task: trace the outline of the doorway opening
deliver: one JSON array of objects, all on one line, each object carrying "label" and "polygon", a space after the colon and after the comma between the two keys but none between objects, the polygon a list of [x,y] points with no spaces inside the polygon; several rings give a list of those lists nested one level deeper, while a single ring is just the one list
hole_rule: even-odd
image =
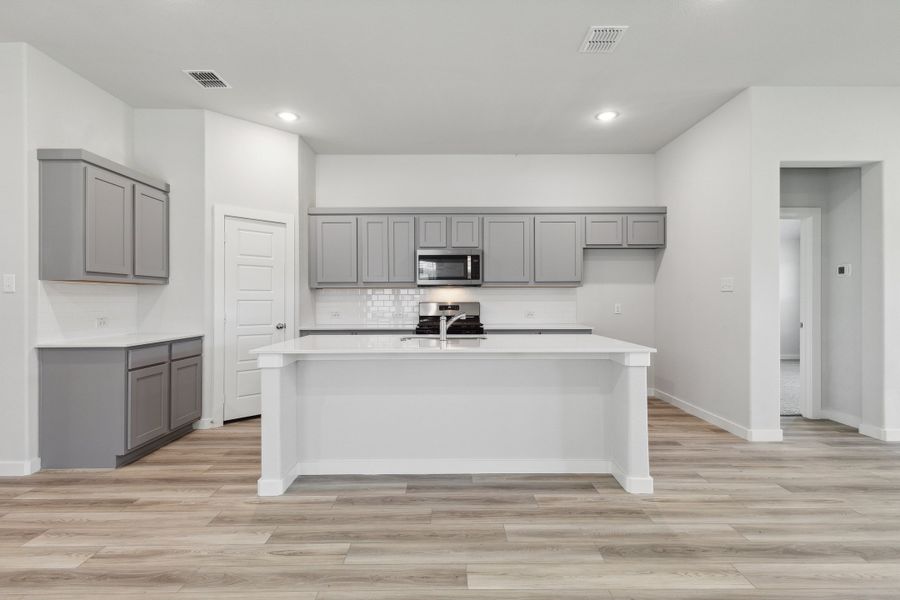
[{"label": "doorway opening", "polygon": [[779,290],[781,330],[780,343],[780,388],[781,416],[801,416],[800,345],[801,330],[803,326],[800,307],[801,285],[800,279],[801,267],[801,220],[793,218],[782,218],[780,224],[779,273]]}]

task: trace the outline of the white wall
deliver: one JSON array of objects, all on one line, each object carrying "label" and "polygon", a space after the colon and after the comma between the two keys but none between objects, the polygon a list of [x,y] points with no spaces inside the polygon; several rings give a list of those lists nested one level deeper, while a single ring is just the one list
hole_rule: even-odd
[{"label": "white wall", "polygon": [[781,347],[780,356],[782,360],[789,359],[799,359],[800,352],[800,220],[784,219],[780,223],[779,280],[781,336]]},{"label": "white wall", "polygon": [[[861,263],[861,178],[859,168],[838,169],[781,169],[781,207],[820,207],[822,214],[822,271],[821,275],[822,405],[825,416],[834,415],[844,422],[858,423],[861,416],[862,363],[861,359],[862,293],[861,279],[864,273]],[[851,264],[850,276],[837,277],[837,265]]]},{"label": "white wall", "polygon": [[299,275],[297,299],[300,326],[307,326],[315,323],[315,297],[309,287],[309,261],[305,250],[308,246],[309,240],[309,226],[308,209],[316,204],[316,168],[317,156],[312,149],[302,138],[298,138],[299,180],[299,210],[297,243],[299,251]]},{"label": "white wall", "polygon": [[752,88],[754,143],[751,163],[753,203],[752,244],[747,247],[752,257],[754,274],[752,326],[755,336],[753,344],[754,384],[761,393],[754,398],[754,412],[772,419],[777,415],[778,363],[773,357],[778,352],[777,293],[777,246],[780,167],[801,165],[832,166],[862,163],[861,238],[862,376],[861,431],[878,438],[900,440],[900,330],[900,314],[894,309],[900,302],[900,216],[900,140],[900,87],[817,88]]},{"label": "white wall", "polygon": [[[743,437],[755,439],[780,439],[777,422],[754,428],[750,408],[753,382],[750,367],[750,258],[751,234],[748,224],[751,212],[751,110],[749,94],[745,91],[657,152],[656,182],[658,203],[668,205],[668,248],[660,254],[656,283],[656,335],[655,384],[658,395]],[[734,277],[734,292],[720,292],[720,278]]]},{"label": "white wall", "polygon": [[631,206],[654,204],[653,155],[319,155],[317,161],[317,185],[316,202],[318,206]]}]

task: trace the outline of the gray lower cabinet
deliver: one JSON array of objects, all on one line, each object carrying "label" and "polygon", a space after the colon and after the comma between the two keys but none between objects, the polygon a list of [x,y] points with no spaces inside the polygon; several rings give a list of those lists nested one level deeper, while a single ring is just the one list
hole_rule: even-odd
[{"label": "gray lower cabinet", "polygon": [[587,215],[585,221],[585,242],[588,247],[620,247],[624,245],[625,241],[625,233],[624,231],[625,215],[616,215],[596,214],[594,215]]},{"label": "gray lower cabinet", "polygon": [[484,230],[483,280],[485,284],[493,283],[503,284],[528,283],[532,281],[532,266],[534,261],[533,244],[534,218],[530,216],[518,215],[490,215],[483,218]]},{"label": "gray lower cabinet", "polygon": [[335,285],[356,285],[358,281],[357,228],[357,216],[315,216],[310,221],[315,241],[314,251],[311,255],[311,272],[315,274],[315,282],[316,286]]},{"label": "gray lower cabinet", "polygon": [[481,220],[479,216],[475,215],[454,215],[449,217],[450,223],[450,246],[453,248],[479,248],[481,245]]},{"label": "gray lower cabinet", "polygon": [[202,403],[202,337],[128,348],[39,348],[40,370],[39,442],[42,466],[46,468],[110,468],[129,463],[190,432],[194,422],[200,418]]},{"label": "gray lower cabinet", "polygon": [[37,150],[40,168],[40,278],[46,280],[132,283],[168,283],[169,235],[168,184],[83,150]]},{"label": "gray lower cabinet", "polygon": [[665,215],[657,214],[649,214],[647,215],[628,215],[626,218],[626,242],[628,246],[635,247],[661,247],[665,246],[666,240]]},{"label": "gray lower cabinet", "polygon": [[417,223],[418,237],[417,246],[421,248],[447,248],[447,217],[438,215],[424,215],[417,217]]},{"label": "gray lower cabinet", "polygon": [[128,425],[128,440],[127,449],[132,450],[168,432],[169,428],[169,363],[139,369],[129,372],[127,403]]},{"label": "gray lower cabinet", "polygon": [[584,246],[584,218],[579,215],[540,215],[535,217],[534,226],[534,283],[576,284],[581,282]]},{"label": "gray lower cabinet", "polygon": [[192,423],[200,418],[202,411],[202,360],[200,356],[172,361],[170,367],[170,406],[169,425],[172,430],[186,424]]}]

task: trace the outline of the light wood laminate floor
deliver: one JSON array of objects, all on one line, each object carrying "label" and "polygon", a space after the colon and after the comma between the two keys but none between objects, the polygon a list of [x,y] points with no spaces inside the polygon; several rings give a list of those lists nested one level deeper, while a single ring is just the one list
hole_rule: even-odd
[{"label": "light wood laminate floor", "polygon": [[900,597],[900,445],[877,442],[833,422],[784,418],[786,440],[781,444],[748,443],[660,402],[650,401],[651,457],[657,492],[652,496],[627,495],[611,477],[575,475],[312,477],[297,481],[283,497],[260,499],[254,494],[259,462],[259,422],[244,421],[216,430],[198,431],[128,467],[114,471],[46,471],[30,477],[0,479],[0,598],[15,598],[290,598],[302,600],[599,599],[860,599]]}]

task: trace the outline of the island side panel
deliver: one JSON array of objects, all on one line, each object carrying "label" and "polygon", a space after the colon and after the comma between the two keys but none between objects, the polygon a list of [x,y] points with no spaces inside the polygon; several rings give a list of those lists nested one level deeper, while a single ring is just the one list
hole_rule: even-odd
[{"label": "island side panel", "polygon": [[615,381],[608,407],[604,426],[606,430],[612,473],[627,492],[639,494],[653,494],[653,483],[649,467],[649,447],[647,401],[647,365],[649,365],[649,355],[630,354],[619,357],[612,362],[612,370]]},{"label": "island side panel", "polygon": [[262,442],[261,451],[261,475],[258,481],[258,496],[275,496],[283,494],[297,476],[298,453],[297,422],[297,364],[293,358],[280,355],[261,355],[258,360],[261,371],[261,414],[262,418],[261,433]]}]

